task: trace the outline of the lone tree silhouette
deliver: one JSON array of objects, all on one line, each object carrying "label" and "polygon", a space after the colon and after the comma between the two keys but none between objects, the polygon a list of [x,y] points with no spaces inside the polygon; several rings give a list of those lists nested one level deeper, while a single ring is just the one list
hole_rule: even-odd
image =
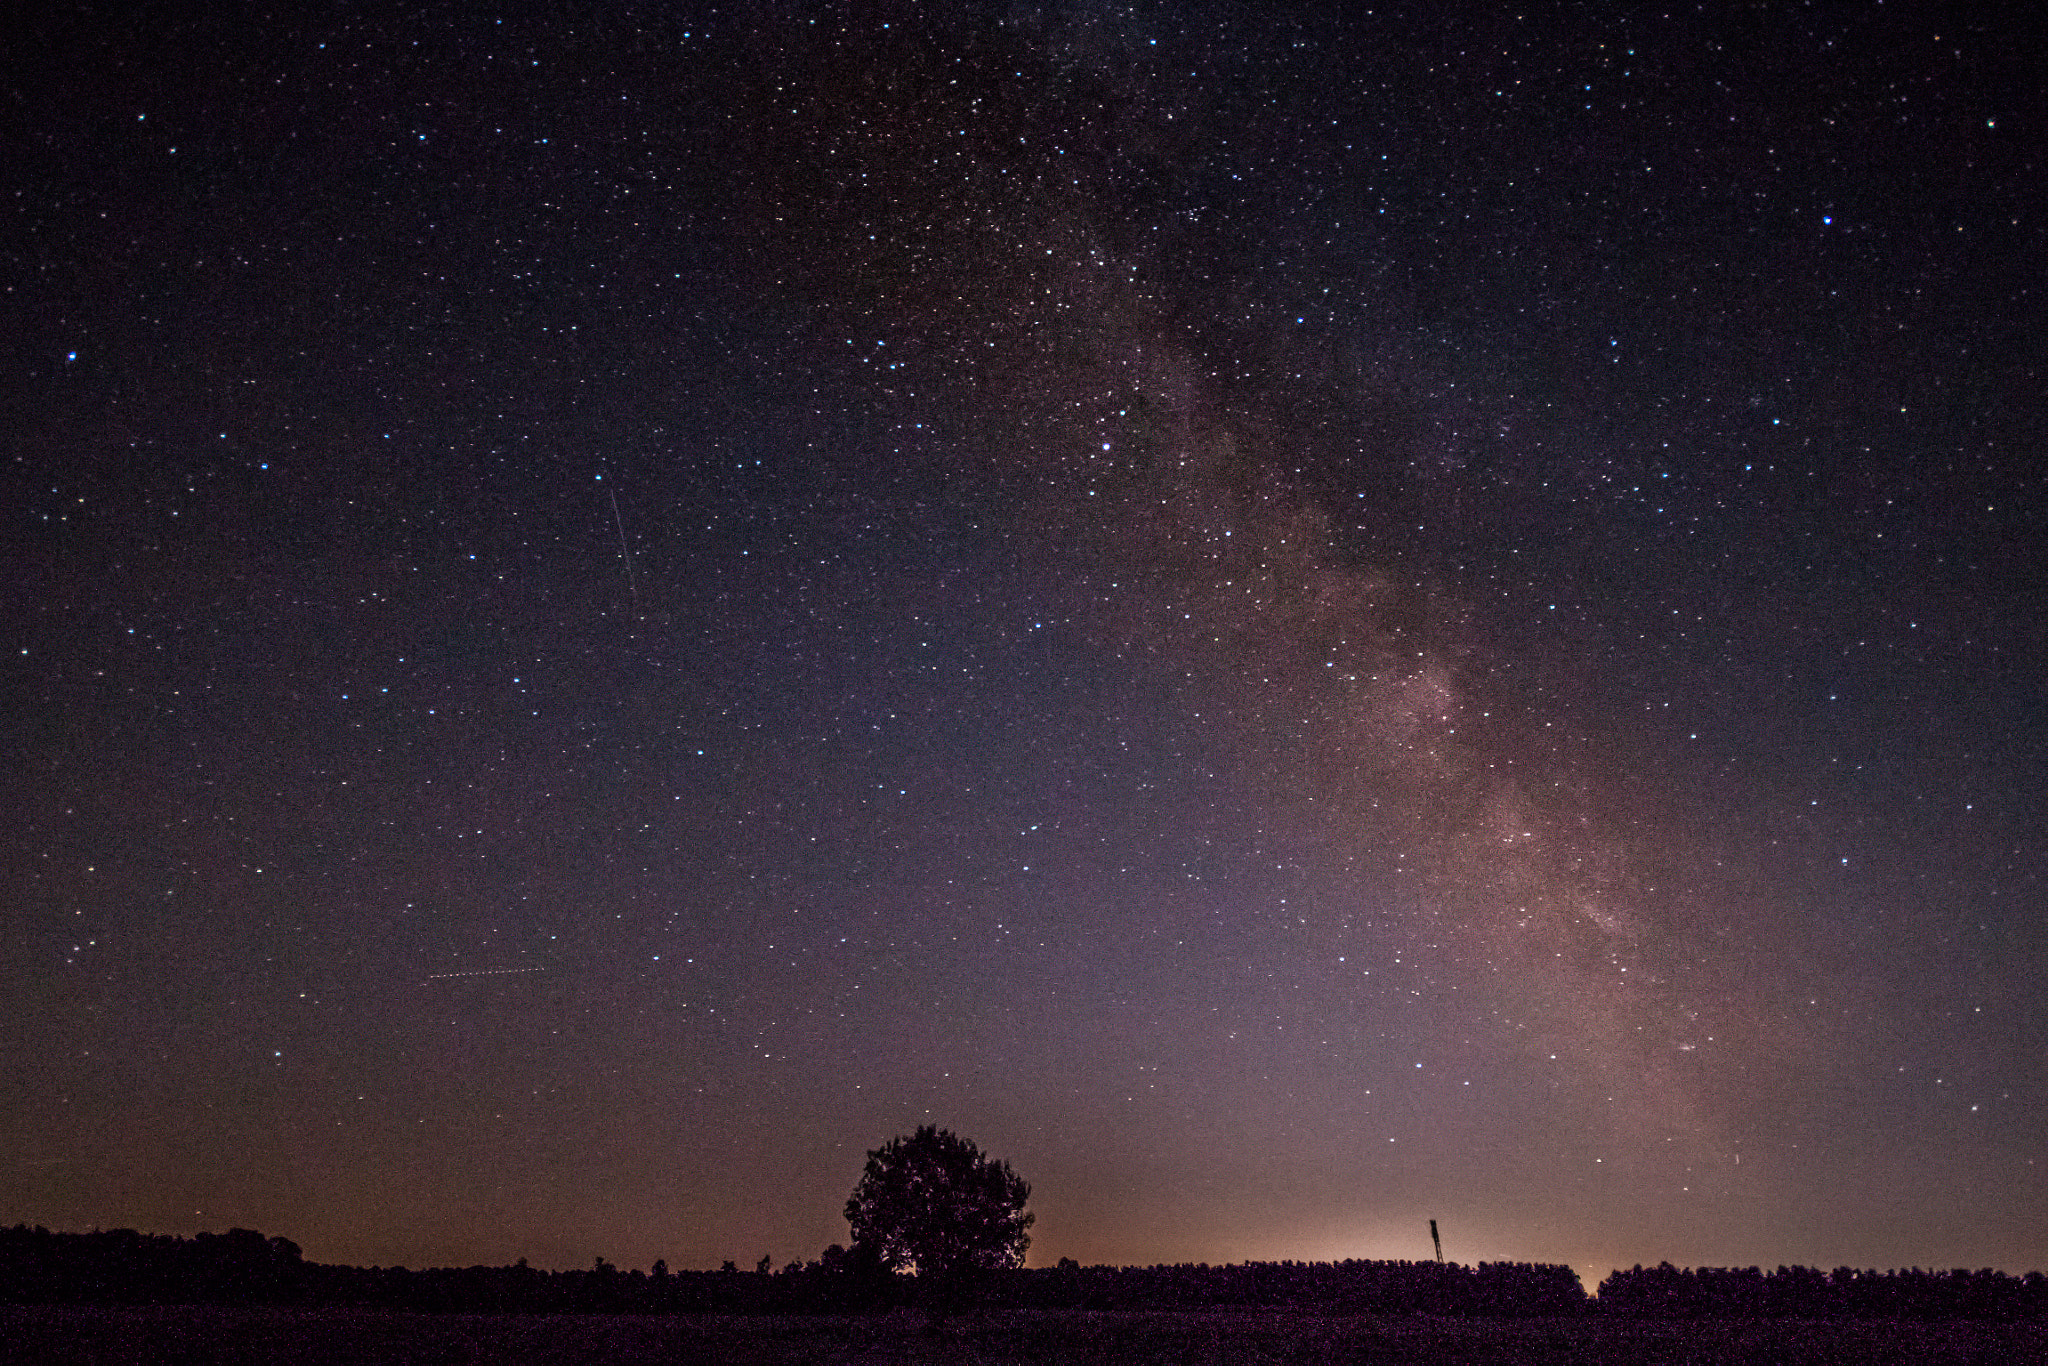
[{"label": "lone tree silhouette", "polygon": [[975,1272],[1020,1267],[1023,1262],[1034,1216],[1025,1210],[1031,1187],[1003,1161],[983,1155],[974,1143],[928,1124],[869,1152],[865,1172],[845,1207],[855,1249],[890,1269],[955,1283]]}]

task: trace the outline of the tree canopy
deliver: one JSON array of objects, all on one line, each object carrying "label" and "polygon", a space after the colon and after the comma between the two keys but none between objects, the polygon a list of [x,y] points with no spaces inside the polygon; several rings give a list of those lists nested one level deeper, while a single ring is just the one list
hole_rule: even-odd
[{"label": "tree canopy", "polygon": [[844,1208],[855,1248],[891,1269],[944,1276],[963,1272],[1021,1267],[1030,1242],[1028,1231],[1035,1217],[1025,1210],[1031,1187],[1003,1161],[984,1155],[973,1142],[928,1124],[869,1152],[864,1174]]}]

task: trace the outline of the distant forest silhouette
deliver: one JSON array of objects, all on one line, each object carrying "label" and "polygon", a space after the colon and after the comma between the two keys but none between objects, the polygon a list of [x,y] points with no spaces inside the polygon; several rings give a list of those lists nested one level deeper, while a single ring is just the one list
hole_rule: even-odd
[{"label": "distant forest silhouette", "polygon": [[[1903,1271],[1677,1268],[1667,1264],[1614,1272],[1591,1300],[1570,1267],[1527,1263],[1458,1264],[1429,1261],[1260,1262],[1228,1265],[1082,1266],[1064,1258],[1056,1267],[988,1271],[975,1277],[973,1299],[985,1309],[1179,1310],[1269,1308],[1336,1314],[1402,1314],[1512,1318],[1588,1314],[1654,1317],[2048,1321],[2048,1278],[2036,1271],[2019,1278],[1995,1270]],[[0,1303],[347,1307],[466,1313],[825,1314],[880,1312],[915,1303],[916,1280],[880,1269],[835,1246],[819,1260],[741,1271],[730,1262],[720,1271],[621,1270],[599,1257],[591,1269],[551,1272],[518,1265],[416,1270],[309,1263],[292,1241],[242,1229],[187,1238],[122,1230],[69,1233],[21,1225],[0,1230]]]}]

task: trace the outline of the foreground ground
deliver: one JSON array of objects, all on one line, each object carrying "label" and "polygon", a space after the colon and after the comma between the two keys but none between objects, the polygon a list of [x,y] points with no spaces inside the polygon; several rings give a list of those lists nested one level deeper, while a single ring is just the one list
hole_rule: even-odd
[{"label": "foreground ground", "polygon": [[1008,1312],[931,1329],[914,1314],[852,1318],[429,1315],[378,1311],[0,1306],[0,1357],[52,1366],[205,1363],[384,1364],[508,1363],[512,1366],[599,1366],[604,1363],[710,1363],[719,1366],[985,1364],[1057,1366],[1062,1363],[1357,1363],[1361,1366],[1462,1363],[1660,1366],[1665,1363],[1984,1363],[2048,1362],[2048,1325],[1775,1322],[1733,1323],[1592,1319],[1503,1322],[1224,1311],[1177,1313]]}]

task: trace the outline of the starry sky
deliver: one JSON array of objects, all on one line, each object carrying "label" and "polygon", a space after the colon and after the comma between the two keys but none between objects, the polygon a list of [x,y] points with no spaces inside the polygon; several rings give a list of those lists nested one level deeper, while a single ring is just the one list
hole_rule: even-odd
[{"label": "starry sky", "polygon": [[1635,1263],[2048,1266],[2048,936],[2042,928],[2048,653],[2040,32],[1984,9],[1969,27],[1913,5],[1561,7],[961,4],[803,5],[162,11],[116,4],[9,23],[0,319],[5,785],[0,790],[0,1223],[284,1233],[316,1260],[409,1265],[784,1262],[834,1243],[866,1150],[928,1121],[971,1137],[1034,1183],[1034,1263],[1426,1257],[1435,1217],[1449,1258],[1570,1262],[1588,1283]]}]

